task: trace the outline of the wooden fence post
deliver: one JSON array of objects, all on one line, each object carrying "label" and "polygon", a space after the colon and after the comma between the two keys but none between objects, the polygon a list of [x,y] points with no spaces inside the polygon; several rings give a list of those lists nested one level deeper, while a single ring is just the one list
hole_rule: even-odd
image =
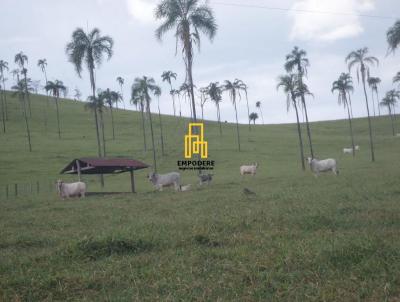
[{"label": "wooden fence post", "polygon": [[132,193],[135,193],[135,186],[134,177],[134,173],[133,169],[131,170],[130,171],[131,185]]}]

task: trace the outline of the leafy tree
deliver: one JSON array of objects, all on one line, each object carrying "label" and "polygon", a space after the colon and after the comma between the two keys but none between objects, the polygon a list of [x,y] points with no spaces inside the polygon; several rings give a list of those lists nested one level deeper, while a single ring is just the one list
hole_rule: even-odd
[{"label": "leafy tree", "polygon": [[400,43],[400,20],[397,20],[393,26],[389,28],[389,29],[387,32],[388,52],[390,53],[394,53],[397,48],[399,47]]},{"label": "leafy tree", "polygon": [[[28,57],[21,51],[15,55],[15,59],[14,60],[17,65],[21,68],[21,73],[24,75],[25,87],[28,87],[27,80],[27,70],[25,67],[25,63],[29,62],[28,61]],[[25,92],[25,98],[27,99],[29,108],[29,116],[32,117],[31,103],[30,99],[29,92],[27,89]]]},{"label": "leafy tree", "polygon": [[144,76],[141,78],[136,78],[132,87],[132,95],[140,95],[146,104],[146,109],[148,116],[150,124],[150,129],[152,142],[153,156],[153,162],[154,172],[157,171],[156,152],[154,140],[154,135],[150,105],[151,99],[150,94],[154,94],[159,92],[159,87],[155,83],[154,79]]},{"label": "leafy tree", "polygon": [[59,102],[60,93],[66,90],[66,88],[63,83],[62,81],[57,80],[53,81],[47,81],[47,83],[45,87],[46,92],[50,92],[53,96],[56,104],[57,122],[58,128],[58,135],[61,140],[60,116],[59,113]]},{"label": "leafy tree", "polygon": [[241,151],[240,140],[239,125],[238,121],[237,108],[237,97],[240,96],[240,91],[244,89],[243,85],[242,85],[241,81],[237,79],[233,81],[225,80],[223,87],[223,91],[224,91],[228,92],[235,110],[236,122],[237,136],[238,146],[238,150]]},{"label": "leafy tree", "polygon": [[298,76],[293,74],[288,75],[284,75],[279,77],[277,87],[277,91],[281,88],[286,95],[287,99],[286,100],[287,110],[289,111],[290,107],[293,106],[295,110],[297,122],[297,126],[299,142],[300,158],[302,166],[302,170],[305,171],[304,153],[302,136],[298,108],[296,93],[298,82]]},{"label": "leafy tree", "polygon": [[[96,67],[100,66],[103,60],[103,55],[105,54],[109,60],[112,56],[113,52],[113,45],[114,43],[112,38],[108,36],[101,36],[99,28],[95,28],[87,34],[82,28],[77,28],[72,34],[72,41],[67,44],[66,49],[66,53],[70,61],[74,66],[79,77],[81,77],[83,64],[85,64],[89,72],[92,91],[92,100],[96,101],[96,87],[94,71]],[[93,110],[94,114],[98,149],[98,156],[102,157],[97,110]],[[102,175],[101,178],[101,184],[104,188],[104,180]],[[106,150],[104,146],[102,150]]]},{"label": "leafy tree", "polygon": [[387,92],[385,97],[384,97],[380,103],[381,106],[383,107],[387,107],[391,121],[392,131],[393,136],[395,136],[395,131],[394,120],[393,116],[395,105],[396,107],[397,102],[400,98],[400,92],[393,90],[391,90]]},{"label": "leafy tree", "polygon": [[222,135],[221,117],[220,112],[220,104],[222,100],[222,88],[220,87],[218,82],[211,82],[207,88],[207,92],[212,102],[216,105],[217,111],[217,118],[219,126],[220,135]]},{"label": "leafy tree", "polygon": [[356,67],[356,71],[358,82],[360,78],[360,72],[361,76],[365,98],[368,117],[369,133],[370,139],[371,159],[373,163],[375,160],[374,147],[372,133],[372,128],[369,107],[368,102],[368,98],[366,88],[366,82],[367,74],[369,74],[369,65],[379,64],[378,58],[372,56],[368,56],[368,48],[363,48],[352,52],[347,56],[345,61],[348,65],[349,71]]},{"label": "leafy tree", "polygon": [[[119,77],[116,78],[117,83],[120,85],[120,91],[122,99],[122,104],[123,102],[124,109],[126,109],[123,95],[123,90],[124,80],[123,78],[119,76]],[[118,110],[118,103],[116,103],[117,107]]]},{"label": "leafy tree", "polygon": [[165,155],[164,144],[163,126],[162,121],[161,113],[160,108],[160,97],[162,93],[162,91],[160,87],[158,85],[154,90],[154,94],[157,98],[158,103],[158,114],[159,118],[160,134],[161,143],[162,153],[163,157]]},{"label": "leafy tree", "polygon": [[23,115],[25,122],[26,127],[28,144],[29,148],[29,151],[32,152],[31,136],[27,112],[24,99],[25,97],[26,91],[32,91],[32,87],[30,87],[29,83],[31,82],[26,79],[22,80],[19,80],[17,84],[13,86],[12,85],[12,89],[16,91],[13,93],[13,97],[18,97],[21,103],[21,106]]},{"label": "leafy tree", "polygon": [[253,114],[252,112],[249,116],[249,118],[252,122],[253,120],[254,126],[256,121],[259,117],[258,114],[253,112]]},{"label": "leafy tree", "polygon": [[[170,86],[170,92],[174,91],[173,90],[172,83],[172,79],[176,80],[177,76],[177,74],[171,71],[164,71],[161,76],[163,82],[167,82]],[[175,100],[174,96],[176,95],[174,93],[170,93],[170,94],[172,98],[173,104],[173,108],[174,116],[176,116],[176,111]]]},{"label": "leafy tree", "polygon": [[[289,73],[296,71],[297,75],[298,87],[303,87],[303,80],[304,76],[307,76],[307,68],[310,66],[306,51],[302,50],[295,46],[291,53],[286,56],[286,62],[284,66],[286,71]],[[306,120],[307,132],[311,157],[314,158],[314,153],[310,128],[309,123],[307,107],[305,99],[305,94],[300,90],[301,105],[304,110]]]},{"label": "leafy tree", "polygon": [[345,109],[347,109],[349,125],[350,134],[352,146],[352,149],[353,157],[355,157],[355,148],[353,131],[352,124],[352,119],[350,111],[350,105],[348,99],[348,97],[349,93],[353,91],[353,85],[351,78],[348,78],[346,74],[342,73],[338,80],[337,80],[333,82],[331,90],[333,94],[336,90],[338,93],[338,101],[339,105],[343,105]]},{"label": "leafy tree", "polygon": [[194,91],[194,84],[192,71],[193,63],[193,44],[196,44],[200,49],[200,33],[205,34],[211,41],[214,37],[217,30],[217,25],[211,8],[206,4],[200,4],[198,0],[162,0],[157,6],[155,13],[156,19],[162,20],[162,24],[156,29],[156,35],[159,40],[170,30],[175,29],[175,36],[177,45],[181,44],[183,57],[186,69],[186,78],[189,85],[193,120],[197,121],[196,113]]},{"label": "leafy tree", "polygon": [[256,108],[257,108],[259,109],[262,121],[263,125],[264,123],[264,122],[262,110],[261,102],[259,101],[257,101],[256,104]]}]

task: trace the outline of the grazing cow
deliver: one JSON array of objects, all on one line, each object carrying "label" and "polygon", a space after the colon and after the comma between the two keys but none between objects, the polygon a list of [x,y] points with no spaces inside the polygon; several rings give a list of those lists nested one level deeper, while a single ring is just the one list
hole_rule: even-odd
[{"label": "grazing cow", "polygon": [[241,175],[250,174],[253,176],[256,175],[257,167],[258,167],[258,163],[254,163],[253,165],[242,165],[240,168],[240,173]]},{"label": "grazing cow", "polygon": [[[353,152],[353,148],[343,148],[343,153],[346,154],[352,154]],[[355,151],[359,151],[360,149],[360,148],[357,144],[354,148]]]},{"label": "grazing cow", "polygon": [[211,174],[201,174],[199,175],[198,175],[200,183],[199,181],[199,184],[200,186],[206,183],[209,185],[212,180],[213,175]]},{"label": "grazing cow", "polygon": [[191,190],[192,185],[190,184],[184,186],[180,186],[180,191],[182,192],[186,192]]},{"label": "grazing cow", "polygon": [[310,166],[311,171],[312,171],[317,178],[320,172],[326,172],[331,171],[336,175],[340,174],[337,168],[337,163],[335,159],[332,159],[318,160],[314,158],[308,157],[307,160]]},{"label": "grazing cow", "polygon": [[57,180],[57,189],[59,194],[62,199],[72,197],[78,196],[79,197],[85,197],[86,189],[86,184],[82,182],[69,183],[65,183],[61,180]]},{"label": "grazing cow", "polygon": [[167,174],[162,175],[162,174],[151,173],[148,177],[150,182],[154,185],[157,190],[162,191],[164,186],[165,187],[171,186],[173,185],[175,189],[175,191],[179,191],[180,189],[180,174],[176,172],[172,172]]},{"label": "grazing cow", "polygon": [[359,145],[356,145],[355,148],[356,151],[359,151],[360,149]]}]

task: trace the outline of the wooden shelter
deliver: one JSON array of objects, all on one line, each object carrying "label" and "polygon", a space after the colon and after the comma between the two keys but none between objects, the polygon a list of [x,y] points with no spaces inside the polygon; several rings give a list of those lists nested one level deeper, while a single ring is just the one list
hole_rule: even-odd
[{"label": "wooden shelter", "polygon": [[127,158],[81,158],[72,160],[59,174],[77,174],[80,182],[81,178],[81,174],[118,174],[128,172],[130,172],[131,182],[131,188],[133,193],[135,192],[134,171],[144,169],[149,167],[149,165],[139,161]]}]

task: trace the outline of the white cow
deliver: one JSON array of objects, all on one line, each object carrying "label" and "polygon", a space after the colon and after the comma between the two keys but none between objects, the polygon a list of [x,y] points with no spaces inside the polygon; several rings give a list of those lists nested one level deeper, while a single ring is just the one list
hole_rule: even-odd
[{"label": "white cow", "polygon": [[[353,152],[353,148],[343,148],[343,153],[346,154],[352,154]],[[355,151],[359,151],[360,149],[360,148],[357,144],[354,148]]]},{"label": "white cow", "polygon": [[317,178],[320,172],[326,172],[331,171],[336,175],[340,174],[337,168],[337,163],[335,159],[329,159],[321,160],[313,159],[310,157],[308,157],[307,160],[310,166],[311,171],[312,171]]},{"label": "white cow", "polygon": [[247,174],[256,175],[257,167],[258,167],[258,163],[257,162],[252,165],[244,165],[240,166],[240,174],[243,175]]},{"label": "white cow", "polygon": [[85,197],[86,189],[86,184],[82,182],[69,183],[65,183],[61,180],[57,180],[57,189],[59,194],[62,199],[72,197],[78,196],[79,197]]},{"label": "white cow", "polygon": [[164,174],[165,175],[153,173],[149,174],[149,181],[154,185],[157,190],[162,191],[164,186],[165,187],[171,186],[173,185],[175,189],[175,191],[179,191],[180,189],[180,174],[176,172],[170,172],[172,173]]}]

